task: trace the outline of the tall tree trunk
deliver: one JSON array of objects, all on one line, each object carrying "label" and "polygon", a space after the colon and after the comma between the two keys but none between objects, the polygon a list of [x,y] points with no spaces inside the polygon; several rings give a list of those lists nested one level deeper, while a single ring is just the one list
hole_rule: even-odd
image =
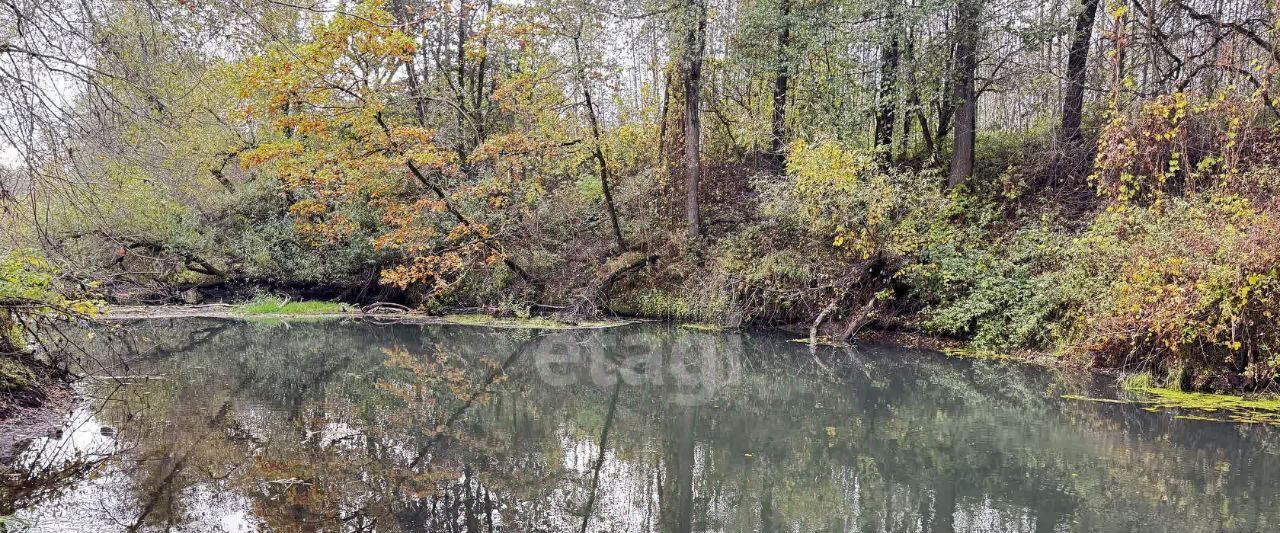
[{"label": "tall tree trunk", "polygon": [[[481,52],[480,59],[476,68],[473,92],[473,119],[476,129],[476,137],[475,142],[477,146],[483,143],[487,136],[485,110],[487,101],[486,82],[489,55],[488,50],[488,31],[483,31],[481,41]],[[481,20],[490,15],[493,9],[493,0],[486,0],[484,12],[481,16]]]},{"label": "tall tree trunk", "polygon": [[936,109],[938,118],[934,139],[935,146],[941,146],[946,140],[951,128],[951,122],[954,117],[956,107],[955,96],[955,86],[957,67],[956,39],[951,39],[948,55],[937,98],[933,103]]},{"label": "tall tree trunk", "polygon": [[[934,138],[927,115],[920,98],[919,83],[915,73],[918,66],[915,54],[915,38],[914,33],[908,31],[905,48],[906,59],[909,65],[906,70],[908,87],[907,94],[907,111],[904,120],[904,144],[909,146],[909,138],[906,126],[914,115],[921,132],[921,137],[924,147],[924,155],[926,160],[932,161],[936,153]],[[904,148],[904,157],[908,155]]]},{"label": "tall tree trunk", "polygon": [[778,33],[775,83],[773,88],[772,113],[771,122],[772,132],[771,158],[774,170],[780,173],[784,170],[786,136],[785,114],[790,76],[789,69],[788,49],[791,39],[791,0],[780,0],[780,6],[779,13],[782,26]]},{"label": "tall tree trunk", "polygon": [[1061,128],[1061,139],[1063,147],[1061,155],[1064,159],[1057,166],[1065,169],[1066,184],[1076,184],[1084,174],[1086,165],[1081,128],[1085,86],[1087,74],[1087,62],[1095,19],[1100,0],[1082,0],[1081,9],[1076,17],[1074,33],[1068,56],[1066,81]]},{"label": "tall tree trunk", "polygon": [[667,158],[667,132],[671,87],[670,70],[668,69],[663,71],[663,89],[659,120],[659,128],[657,148],[658,150],[658,159],[665,171]]},{"label": "tall tree trunk", "polygon": [[589,87],[584,64],[581,55],[580,38],[576,36],[573,40],[574,51],[578,69],[578,78],[584,99],[593,141],[593,157],[597,163],[606,210],[619,251],[626,251],[627,246],[622,234],[612,195],[610,183],[610,171],[608,163],[603,151],[600,125]]},{"label": "tall tree trunk", "polygon": [[690,238],[698,238],[701,234],[701,226],[699,208],[699,192],[701,177],[700,152],[701,123],[700,119],[701,105],[702,63],[705,49],[706,11],[705,0],[690,0],[688,14],[692,16],[692,21],[686,35],[683,62],[684,71],[683,78],[685,93],[685,113],[684,118],[685,134],[684,151],[687,231]]},{"label": "tall tree trunk", "polygon": [[1067,142],[1078,142],[1081,138],[1080,126],[1082,117],[1083,101],[1087,71],[1087,61],[1096,13],[1101,0],[1083,0],[1081,12],[1076,17],[1075,31],[1069,53],[1067,69],[1067,86],[1065,92],[1062,122],[1062,139]]},{"label": "tall tree trunk", "polygon": [[[410,56],[403,62],[406,69],[406,79],[409,90],[414,99],[414,111],[417,124],[421,127],[426,127],[427,119],[426,99],[422,90],[422,78],[418,76],[415,56]],[[417,23],[413,23],[407,12],[404,0],[393,0],[392,4],[397,23],[401,27],[402,31],[416,39],[420,33]],[[427,66],[424,55],[424,72]]]},{"label": "tall tree trunk", "polygon": [[456,91],[458,130],[458,141],[457,152],[459,164],[465,169],[467,165],[467,155],[470,149],[467,131],[469,126],[470,115],[468,109],[466,65],[465,49],[468,36],[467,25],[467,4],[464,0],[460,5],[458,16],[457,34],[456,67],[457,84]]},{"label": "tall tree trunk", "polygon": [[954,187],[964,183],[972,176],[974,165],[976,134],[976,101],[975,80],[978,61],[977,52],[979,41],[981,4],[979,0],[960,0],[956,30],[957,40],[956,58],[957,76],[955,91],[955,99],[958,104],[955,114],[955,132],[953,138],[953,147],[948,186]]},{"label": "tall tree trunk", "polygon": [[674,121],[671,105],[675,81],[673,75],[674,65],[669,65],[662,71],[663,90],[659,121],[659,128],[657,148],[657,160],[662,173],[668,178],[662,181],[662,198],[671,199],[661,204],[664,218],[674,221],[676,205],[675,201],[677,188],[674,178],[675,174],[672,154],[676,151],[673,140],[675,136],[668,133],[669,128],[675,127],[670,123]]},{"label": "tall tree trunk", "polygon": [[895,114],[897,101],[896,92],[896,80],[899,63],[899,41],[896,29],[892,27],[896,20],[895,7],[891,3],[887,8],[885,15],[885,24],[888,28],[885,32],[885,41],[881,47],[879,84],[876,97],[877,101],[877,110],[875,120],[874,144],[878,148],[890,148],[892,144],[894,128],[896,118]]}]

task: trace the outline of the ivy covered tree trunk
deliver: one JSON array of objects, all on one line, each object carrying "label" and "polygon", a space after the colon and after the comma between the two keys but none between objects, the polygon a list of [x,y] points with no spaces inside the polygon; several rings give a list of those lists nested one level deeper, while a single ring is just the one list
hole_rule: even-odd
[{"label": "ivy covered tree trunk", "polygon": [[18,352],[17,343],[14,339],[14,333],[15,325],[11,317],[11,311],[4,306],[6,305],[0,302],[0,354],[8,354]]},{"label": "ivy covered tree trunk", "polygon": [[885,13],[884,41],[882,44],[880,58],[880,78],[876,97],[877,101],[874,141],[876,147],[888,149],[892,144],[896,116],[897,92],[897,74],[899,63],[899,39],[895,25],[896,17],[895,8],[890,4]]},{"label": "ivy covered tree trunk", "polygon": [[692,20],[685,23],[689,25],[686,34],[683,53],[683,80],[685,96],[685,106],[684,125],[685,129],[684,156],[686,196],[686,212],[687,230],[689,238],[698,238],[701,234],[701,225],[699,207],[699,193],[701,177],[700,150],[701,128],[700,114],[701,110],[702,63],[705,49],[706,13],[705,0],[690,0],[687,13],[692,16]]},{"label": "ivy covered tree trunk", "polygon": [[772,146],[770,154],[775,171],[780,172],[784,170],[785,162],[785,147],[787,135],[785,120],[785,116],[790,78],[788,52],[791,39],[791,0],[780,0],[779,12],[781,28],[778,33],[776,72],[773,90],[771,125]]},{"label": "ivy covered tree trunk", "polygon": [[1095,19],[1100,0],[1083,0],[1076,18],[1072,43],[1069,51],[1061,128],[1061,138],[1065,159],[1067,182],[1074,183],[1083,176],[1085,168],[1081,127],[1085,87],[1087,76],[1087,62]]},{"label": "ivy covered tree trunk", "polygon": [[954,97],[958,105],[955,116],[952,156],[948,181],[948,187],[955,187],[967,181],[972,175],[975,162],[976,127],[976,106],[977,94],[975,88],[976,73],[978,65],[977,49],[979,41],[981,6],[979,0],[961,0],[959,6],[956,33],[957,38],[956,53],[956,69],[957,76]]}]

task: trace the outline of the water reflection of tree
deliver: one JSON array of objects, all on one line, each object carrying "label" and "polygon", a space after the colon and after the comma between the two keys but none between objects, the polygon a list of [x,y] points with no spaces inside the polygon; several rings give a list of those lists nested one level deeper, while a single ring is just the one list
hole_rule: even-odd
[{"label": "water reflection of tree", "polygon": [[[1224,514],[1232,521],[1226,530],[1267,530],[1280,512],[1266,504],[1277,489],[1276,459],[1259,451],[1271,434],[1264,429],[1200,424],[1147,415],[1127,406],[1063,402],[1056,397],[1060,381],[1034,368],[882,351],[810,353],[772,339],[693,333],[658,326],[613,332],[526,332],[454,327],[372,327],[323,323],[253,324],[189,321],[140,331],[134,373],[160,376],[122,388],[102,416],[121,423],[119,438],[135,447],[118,460],[147,527],[180,527],[202,519],[198,490],[241,497],[266,528],[288,531],[323,529],[560,531],[837,530],[953,531],[984,517],[997,530],[1218,528]],[[674,378],[675,353],[693,349],[736,362],[719,364],[694,386]],[[566,348],[587,358],[559,368],[568,384],[547,385],[538,365],[541,356]],[[693,405],[675,399],[697,397],[695,387],[710,387],[709,401]],[[659,353],[659,358],[637,355],[637,345]],[[599,382],[598,376],[643,378]]]}]

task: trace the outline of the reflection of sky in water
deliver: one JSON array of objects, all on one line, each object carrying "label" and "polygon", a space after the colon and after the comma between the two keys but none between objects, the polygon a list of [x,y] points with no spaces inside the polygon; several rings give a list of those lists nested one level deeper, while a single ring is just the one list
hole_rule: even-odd
[{"label": "reflection of sky in water", "polygon": [[77,409],[66,421],[60,436],[35,439],[20,455],[17,461],[29,470],[42,471],[57,469],[72,461],[84,461],[107,457],[115,452],[117,444],[116,439],[103,433],[112,433],[114,428],[105,428],[96,418],[92,412],[86,409]]},{"label": "reflection of sky in water", "polygon": [[[623,532],[652,531],[660,530],[657,520],[658,504],[655,488],[657,474],[652,466],[623,460],[610,450],[606,450],[600,470],[600,478],[605,481],[597,490],[594,504],[597,516],[593,527],[599,530]],[[585,481],[580,485],[584,489],[589,489],[593,471],[600,456],[600,447],[598,441],[575,438],[571,428],[563,428],[560,432],[561,449],[565,450],[563,467]],[[587,490],[580,490],[569,500],[583,505],[588,498]],[[581,518],[570,524],[566,524],[565,528],[580,529]]]},{"label": "reflection of sky in water", "polygon": [[[763,530],[792,531],[1015,532],[1217,530],[1272,531],[1280,512],[1280,466],[1273,431],[1266,428],[1181,421],[1122,405],[1064,402],[1056,396],[1067,390],[1099,392],[1092,381],[1064,382],[1037,369],[900,351],[826,352],[819,361],[804,348],[770,337],[696,333],[644,325],[615,337],[608,331],[521,336],[522,332],[407,326],[380,328],[326,323],[274,328],[217,322],[213,340],[159,357],[140,356],[132,371],[167,376],[130,385],[106,404],[75,412],[61,436],[33,441],[19,460],[37,475],[113,455],[89,475],[20,510],[15,517],[34,531],[115,531],[127,528],[151,505],[145,529],[186,531],[339,530],[375,524],[379,531],[419,530],[448,523],[465,532],[468,517],[439,511],[450,505],[492,506],[495,530],[578,531],[589,504],[588,531],[630,532]],[[708,402],[687,406],[689,386],[677,379],[627,381],[614,392],[607,362],[620,359],[608,350],[615,338],[628,345],[698,350],[704,365],[693,370],[713,378]],[[573,383],[548,385],[539,380],[537,361],[558,342],[595,349],[562,371],[578,377]],[[452,490],[447,497],[396,487],[422,450],[437,485]],[[420,376],[387,364],[390,347],[411,353],[410,362],[448,352],[447,364]],[[485,380],[504,359],[509,363],[502,380]],[[483,385],[485,392],[475,402],[461,400]],[[188,336],[180,326],[171,332],[179,344]],[[654,366],[670,360],[641,353]],[[489,517],[477,510],[483,531]],[[610,428],[601,454],[602,429]]]},{"label": "reflection of sky in water", "polygon": [[[66,532],[71,531],[97,532],[126,529],[135,519],[140,504],[125,487],[133,483],[121,468],[131,463],[126,460],[122,462],[109,461],[86,479],[72,485],[40,505],[19,512],[15,517],[21,530]],[[93,412],[83,408],[77,410],[70,416],[60,437],[36,439],[18,458],[31,471],[52,471],[77,461],[92,461],[105,458],[127,446],[103,432],[112,433],[114,428],[102,425]],[[201,483],[182,489],[179,495],[188,511],[186,522],[201,531],[239,532],[258,531],[257,522],[251,511],[251,502],[243,496],[212,483]]]}]

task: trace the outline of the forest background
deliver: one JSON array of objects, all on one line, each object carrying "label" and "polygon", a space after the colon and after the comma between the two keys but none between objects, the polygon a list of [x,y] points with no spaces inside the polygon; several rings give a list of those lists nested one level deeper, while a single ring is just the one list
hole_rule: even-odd
[{"label": "forest background", "polygon": [[719,324],[791,327],[846,341],[869,328],[960,338],[985,351],[1053,353],[1063,361],[1149,373],[1162,384],[1196,390],[1275,391],[1280,363],[1280,164],[1277,160],[1277,5],[1263,0],[418,0],[313,3],[309,0],[1,0],[0,25],[0,351],[21,358],[39,320],[67,320],[95,312],[93,302],[166,303],[270,293],[353,302],[396,301],[432,312],[475,307],[500,314],[629,315]]}]

